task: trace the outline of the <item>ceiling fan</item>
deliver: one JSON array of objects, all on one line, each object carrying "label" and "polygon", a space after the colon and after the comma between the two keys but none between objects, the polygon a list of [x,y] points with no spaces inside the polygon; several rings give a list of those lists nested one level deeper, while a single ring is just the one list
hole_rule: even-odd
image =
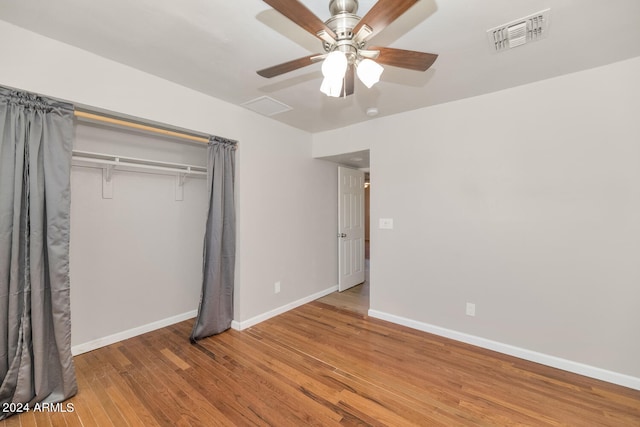
[{"label": "ceiling fan", "polygon": [[419,71],[426,71],[434,62],[439,55],[428,53],[384,47],[367,47],[367,42],[415,4],[419,0],[379,0],[363,18],[357,16],[358,0],[330,0],[329,9],[332,16],[324,23],[298,0],[263,0],[280,13],[321,40],[326,53],[307,56],[257,71],[260,76],[271,78],[309,65],[323,60],[322,70],[324,78],[320,91],[331,97],[345,97],[354,93],[354,73],[368,87],[372,87],[378,81],[383,69],[382,64]]}]

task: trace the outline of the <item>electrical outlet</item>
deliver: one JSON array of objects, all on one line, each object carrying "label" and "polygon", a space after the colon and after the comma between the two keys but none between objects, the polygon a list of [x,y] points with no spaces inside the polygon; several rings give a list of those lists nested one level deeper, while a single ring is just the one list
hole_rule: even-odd
[{"label": "electrical outlet", "polygon": [[476,312],[476,308],[474,303],[468,303],[470,302],[466,303],[466,315],[471,316],[475,316]]},{"label": "electrical outlet", "polygon": [[280,293],[281,289],[281,283],[280,281],[276,281],[274,285],[274,293]]}]

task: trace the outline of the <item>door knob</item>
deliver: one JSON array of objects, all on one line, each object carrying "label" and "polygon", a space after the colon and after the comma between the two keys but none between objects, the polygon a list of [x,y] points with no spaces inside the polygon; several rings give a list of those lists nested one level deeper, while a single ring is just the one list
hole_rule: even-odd
[{"label": "door knob", "polygon": [[347,237],[347,234],[343,233],[339,233],[338,236],[339,237],[343,238]]}]

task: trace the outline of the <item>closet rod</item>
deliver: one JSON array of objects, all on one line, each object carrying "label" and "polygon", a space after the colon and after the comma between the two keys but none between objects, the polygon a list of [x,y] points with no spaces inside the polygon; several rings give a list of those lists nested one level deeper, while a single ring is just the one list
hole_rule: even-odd
[{"label": "closet rod", "polygon": [[148,125],[141,124],[121,119],[118,119],[93,113],[83,111],[75,110],[73,114],[77,117],[96,121],[145,131],[188,140],[201,143],[208,144],[210,139],[206,137],[192,135],[185,133],[168,130]]}]

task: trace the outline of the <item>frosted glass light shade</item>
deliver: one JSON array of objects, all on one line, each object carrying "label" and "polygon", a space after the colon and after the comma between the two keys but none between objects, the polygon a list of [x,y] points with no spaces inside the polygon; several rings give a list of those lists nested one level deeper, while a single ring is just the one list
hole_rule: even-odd
[{"label": "frosted glass light shade", "polygon": [[335,79],[336,78],[324,77],[320,90],[328,96],[333,97],[340,97],[342,91],[343,77],[339,78]]},{"label": "frosted glass light shade", "polygon": [[329,78],[333,80],[340,79],[344,78],[348,65],[348,61],[345,54],[340,51],[331,51],[327,56],[323,62],[322,67],[322,73],[325,78]]},{"label": "frosted glass light shade", "polygon": [[381,65],[370,59],[364,59],[358,63],[357,68],[357,73],[358,77],[367,88],[370,88],[379,81],[381,75],[384,69]]},{"label": "frosted glass light shade", "polygon": [[348,61],[346,55],[340,51],[333,51],[326,57],[322,65],[322,71],[324,78],[320,90],[328,96],[333,97],[340,97],[345,74],[348,67]]}]

